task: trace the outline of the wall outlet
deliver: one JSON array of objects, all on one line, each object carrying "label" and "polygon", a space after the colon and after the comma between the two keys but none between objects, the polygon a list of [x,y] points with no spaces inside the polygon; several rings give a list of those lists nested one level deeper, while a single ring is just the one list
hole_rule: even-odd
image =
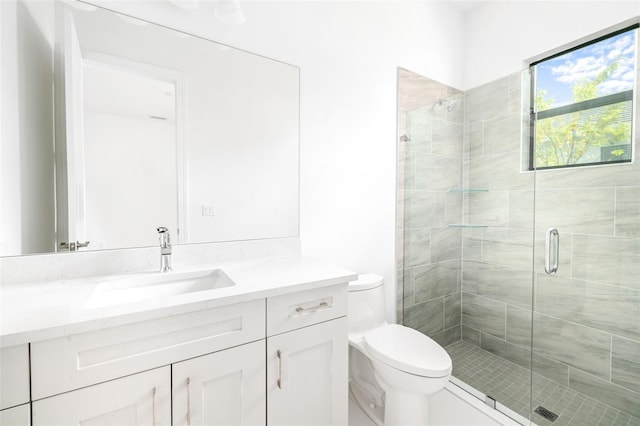
[{"label": "wall outlet", "polygon": [[202,216],[216,216],[214,206],[210,205],[202,205]]}]

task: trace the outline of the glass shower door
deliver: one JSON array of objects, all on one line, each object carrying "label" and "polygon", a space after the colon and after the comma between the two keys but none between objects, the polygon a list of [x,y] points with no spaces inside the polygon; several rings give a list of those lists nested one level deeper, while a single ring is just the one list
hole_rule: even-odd
[{"label": "glass shower door", "polygon": [[[610,102],[604,106],[586,108],[584,102],[558,108],[537,105],[538,113],[534,142],[536,152],[532,161],[535,172],[535,238],[534,303],[532,317],[532,368],[531,421],[539,425],[557,424],[586,425],[640,424],[640,165],[638,100],[632,94],[600,102]],[[555,135],[549,132],[564,132],[563,142],[577,141],[571,149],[576,150],[579,142],[592,143],[584,150],[592,165],[579,166],[567,155],[564,162],[548,157],[549,147],[559,152],[568,146],[552,145]],[[599,122],[603,114],[616,115],[614,123],[619,140],[614,147],[599,143],[589,126]],[[616,164],[592,164],[609,162],[611,155],[619,155]],[[544,85],[544,76],[540,70],[537,85]],[[635,114],[635,139],[630,129]]]},{"label": "glass shower door", "polygon": [[601,418],[604,424],[614,424],[614,420],[635,416],[635,424],[640,424],[640,217],[640,168],[637,162],[633,164],[571,169],[536,171],[536,225],[535,299],[533,317],[532,409],[542,414],[532,414],[532,420],[541,425],[545,418],[571,419],[568,424],[582,425]]}]

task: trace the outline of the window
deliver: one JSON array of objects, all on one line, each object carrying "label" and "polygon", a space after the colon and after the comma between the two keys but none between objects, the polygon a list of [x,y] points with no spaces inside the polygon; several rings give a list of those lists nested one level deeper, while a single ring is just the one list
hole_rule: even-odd
[{"label": "window", "polygon": [[636,81],[636,68],[638,24],[531,64],[532,88],[532,130],[530,161],[530,169],[540,169],[623,162],[630,162],[632,158],[633,95]]}]

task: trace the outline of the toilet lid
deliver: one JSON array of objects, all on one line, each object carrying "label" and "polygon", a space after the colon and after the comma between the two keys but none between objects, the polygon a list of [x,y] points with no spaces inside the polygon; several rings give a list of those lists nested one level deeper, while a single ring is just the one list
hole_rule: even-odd
[{"label": "toilet lid", "polygon": [[425,377],[444,377],[451,373],[452,367],[452,362],[447,352],[437,343],[430,338],[411,328],[396,324],[389,324],[366,333],[364,339],[368,350],[372,356],[390,366],[405,372]]}]

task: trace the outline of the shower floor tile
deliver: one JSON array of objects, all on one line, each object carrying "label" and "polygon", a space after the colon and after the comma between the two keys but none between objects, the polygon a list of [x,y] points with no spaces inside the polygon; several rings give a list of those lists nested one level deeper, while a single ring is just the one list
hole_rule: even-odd
[{"label": "shower floor tile", "polygon": [[612,425],[631,426],[640,425],[640,419],[555,382],[537,374],[533,376],[534,385],[533,400],[534,408],[541,406],[553,412],[559,416],[553,423],[540,415],[531,412],[530,389],[531,375],[528,369],[511,362],[466,341],[459,341],[447,346],[446,349],[453,361],[453,376],[494,399],[525,418],[530,418],[538,426],[608,426]]}]

